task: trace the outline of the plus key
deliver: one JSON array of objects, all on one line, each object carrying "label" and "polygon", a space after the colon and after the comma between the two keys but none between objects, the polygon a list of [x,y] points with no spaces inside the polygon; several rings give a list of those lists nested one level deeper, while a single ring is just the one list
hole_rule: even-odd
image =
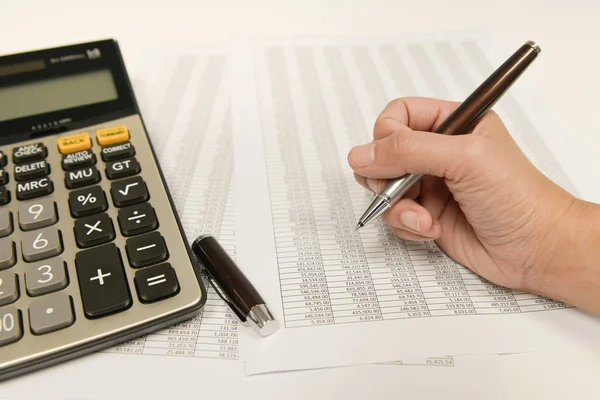
[{"label": "plus key", "polygon": [[110,243],[77,253],[75,259],[76,268],[85,315],[89,318],[97,318],[127,309],[131,304],[131,298],[119,250],[114,243]]}]

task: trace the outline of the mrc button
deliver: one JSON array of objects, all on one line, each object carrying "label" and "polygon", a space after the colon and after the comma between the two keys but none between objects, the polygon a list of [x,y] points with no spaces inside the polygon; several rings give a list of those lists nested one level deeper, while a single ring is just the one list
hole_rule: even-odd
[{"label": "mrc button", "polygon": [[46,160],[42,160],[38,161],[25,164],[19,164],[15,165],[14,170],[15,179],[18,181],[23,181],[40,177],[48,175],[50,171],[50,167]]},{"label": "mrc button", "polygon": [[90,150],[84,150],[64,155],[62,159],[62,168],[65,170],[72,170],[96,164],[96,157],[94,153]]},{"label": "mrc button", "polygon": [[135,150],[130,142],[123,143],[104,147],[103,147],[101,151],[101,156],[103,161],[111,161],[131,157],[135,154]]},{"label": "mrc button", "polygon": [[39,160],[45,158],[47,154],[47,150],[43,143],[39,142],[33,144],[25,145],[13,148],[13,163],[21,163],[31,161]]},{"label": "mrc button", "polygon": [[53,184],[51,180],[47,177],[42,178],[28,181],[24,182],[19,182],[16,184],[17,198],[19,200],[24,200],[33,198],[38,197],[52,193],[53,189]]}]

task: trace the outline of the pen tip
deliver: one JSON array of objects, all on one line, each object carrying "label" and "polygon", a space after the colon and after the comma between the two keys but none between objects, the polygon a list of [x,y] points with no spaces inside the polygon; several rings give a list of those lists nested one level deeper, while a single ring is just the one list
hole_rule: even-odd
[{"label": "pen tip", "polygon": [[360,228],[365,227],[363,226],[365,225],[360,222],[358,222],[354,230],[354,232],[358,231]]}]

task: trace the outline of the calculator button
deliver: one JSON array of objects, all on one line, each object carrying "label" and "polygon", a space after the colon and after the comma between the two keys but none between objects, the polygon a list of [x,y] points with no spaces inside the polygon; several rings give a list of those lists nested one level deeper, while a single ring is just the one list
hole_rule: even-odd
[{"label": "calculator button", "polygon": [[94,186],[89,188],[73,191],[69,193],[69,205],[71,213],[73,217],[80,217],[90,215],[101,212],[107,209],[107,204],[106,197],[100,186]]},{"label": "calculator button", "polygon": [[115,179],[134,175],[140,172],[140,166],[135,158],[129,158],[120,161],[116,161],[108,162],[106,166],[105,173],[109,179]]},{"label": "calculator button", "polygon": [[53,192],[53,184],[51,180],[47,177],[36,179],[25,182],[18,182],[16,192],[17,190],[17,200],[24,200],[38,197],[43,196],[49,194]]},{"label": "calculator button", "polygon": [[4,169],[0,169],[0,185],[6,185],[9,181],[9,175]]},{"label": "calculator button", "polygon": [[15,246],[14,242],[8,238],[4,239],[0,239],[0,270],[4,269],[9,268],[15,265],[16,261]]},{"label": "calculator button", "polygon": [[41,160],[47,156],[47,150],[43,143],[39,142],[33,144],[25,145],[13,148],[13,162],[17,164],[18,163],[22,163],[30,161]]},{"label": "calculator button", "polygon": [[131,238],[126,241],[126,251],[130,264],[134,267],[141,267],[159,262],[164,260],[167,258],[168,254],[163,238],[159,232],[154,232],[142,236]]},{"label": "calculator button", "polygon": [[56,207],[56,203],[50,198],[43,199],[25,203],[21,203],[19,206],[18,215],[19,223],[21,230],[26,231],[37,229],[52,225],[57,222],[58,218]]},{"label": "calculator button", "polygon": [[15,180],[19,181],[23,181],[45,176],[49,174],[50,170],[49,165],[46,160],[41,160],[35,162],[24,164],[15,165],[14,170],[14,174]]},{"label": "calculator button", "polygon": [[85,186],[96,183],[100,181],[100,174],[94,165],[89,167],[73,171],[67,171],[65,174],[65,184],[67,188],[71,189]]},{"label": "calculator button", "polygon": [[134,279],[140,301],[145,303],[157,301],[174,295],[179,291],[179,287],[175,271],[169,263],[164,263],[137,271]]},{"label": "calculator button", "polygon": [[101,150],[101,157],[105,162],[131,157],[135,155],[135,150],[133,146],[129,141],[125,143],[117,144],[104,147]]},{"label": "calculator button", "polygon": [[0,205],[4,205],[10,202],[11,198],[10,191],[5,188],[4,186],[0,186]]},{"label": "calculator button", "polygon": [[4,237],[10,235],[13,231],[13,222],[12,213],[10,212],[6,209],[0,209],[0,237]]},{"label": "calculator button", "polygon": [[0,308],[0,321],[1,325],[0,334],[0,346],[2,346],[19,340],[23,335],[21,319],[21,314],[19,310],[13,306]]},{"label": "calculator button", "polygon": [[68,284],[68,277],[65,269],[65,265],[61,258],[53,258],[51,259],[33,264],[27,265],[25,269],[25,279],[26,289],[29,296],[38,296],[56,291],[65,288]]},{"label": "calculator button", "polygon": [[49,227],[38,230],[23,233],[21,239],[23,259],[27,262],[31,262],[53,257],[60,254],[63,250],[60,231],[54,227]]},{"label": "calculator button", "polygon": [[111,241],[115,238],[115,234],[112,222],[108,214],[104,213],[79,219],[75,221],[74,232],[78,247],[87,247]]},{"label": "calculator button", "polygon": [[96,164],[96,157],[94,153],[90,150],[86,150],[77,152],[64,155],[62,159],[62,166],[63,170],[71,170],[84,167],[89,166]]},{"label": "calculator button", "polygon": [[158,224],[154,210],[149,203],[142,203],[142,204],[126,207],[119,210],[118,215],[118,220],[121,231],[124,236],[130,236],[151,231],[156,228]]},{"label": "calculator button", "polygon": [[109,128],[101,129],[96,132],[96,136],[99,146],[105,146],[114,144],[124,142],[129,140],[129,132],[126,126],[122,125],[118,126]]},{"label": "calculator button", "polygon": [[61,154],[67,154],[90,149],[92,145],[90,137],[88,133],[78,133],[80,134],[71,135],[66,137],[62,137],[58,138],[58,147]]},{"label": "calculator button", "polygon": [[130,179],[118,181],[111,184],[111,194],[115,206],[120,207],[138,203],[148,200],[148,191],[145,183],[141,177],[135,177]]},{"label": "calculator button", "polygon": [[131,303],[131,299],[126,278],[119,251],[114,243],[110,243],[77,253],[75,259],[76,267],[84,311],[87,317],[92,318],[99,317],[128,308]]},{"label": "calculator button", "polygon": [[0,152],[0,167],[3,167],[7,165],[8,160],[6,155],[1,149]]},{"label": "calculator button", "polygon": [[18,281],[17,275],[11,271],[2,271],[0,274],[0,306],[3,306],[12,303],[17,300],[19,296]]},{"label": "calculator button", "polygon": [[38,335],[44,334],[63,329],[73,324],[75,320],[73,312],[72,301],[70,296],[64,293],[56,293],[33,301],[29,308],[29,315],[30,327],[33,334]]}]

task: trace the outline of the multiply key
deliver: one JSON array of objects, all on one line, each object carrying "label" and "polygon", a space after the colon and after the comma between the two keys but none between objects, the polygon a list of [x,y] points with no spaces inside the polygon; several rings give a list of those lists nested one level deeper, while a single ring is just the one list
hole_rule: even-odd
[{"label": "multiply key", "polygon": [[43,143],[39,142],[33,144],[25,145],[13,148],[13,163],[20,163],[42,159],[47,156],[47,150]]}]

